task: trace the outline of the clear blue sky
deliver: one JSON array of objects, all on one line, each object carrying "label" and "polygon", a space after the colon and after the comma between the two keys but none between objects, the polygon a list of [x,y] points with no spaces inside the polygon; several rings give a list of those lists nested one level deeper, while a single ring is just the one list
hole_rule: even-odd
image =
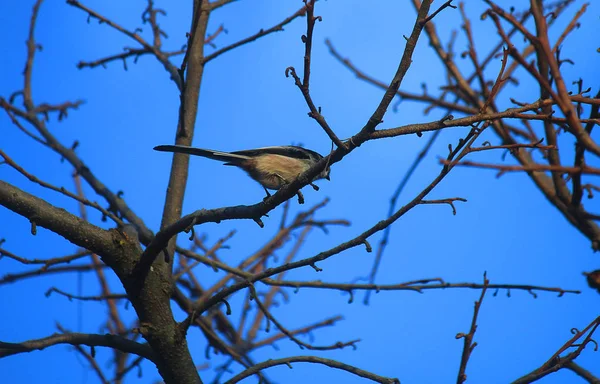
[{"label": "clear blue sky", "polygon": [[[599,268],[588,241],[545,200],[525,174],[510,174],[497,179],[494,172],[456,168],[428,198],[465,197],[468,203],[458,203],[455,217],[447,206],[419,206],[396,223],[378,277],[378,283],[395,283],[436,276],[451,282],[481,282],[485,270],[492,283],[523,283],[583,290],[581,295],[538,294],[537,300],[525,291],[490,293],[481,308],[475,348],[467,372],[470,383],[505,383],[517,378],[544,363],[571,335],[570,328],[583,328],[598,315],[598,294],[588,288],[581,273]],[[123,190],[125,200],[155,232],[159,227],[171,156],[151,150],[155,145],[173,143],[180,94],[160,64],[147,55],[125,70],[119,61],[102,68],[77,70],[76,62],[94,60],[137,45],[105,25],[86,23],[86,15],[63,2],[49,1],[43,3],[35,35],[43,48],[35,59],[33,95],[36,102],[58,103],[82,98],[87,102],[60,124],[53,116],[48,127],[66,145],[79,140],[78,154],[111,191]],[[382,292],[373,296],[369,306],[362,305],[362,293],[349,305],[345,294],[302,289],[290,302],[275,309],[274,314],[291,329],[340,314],[346,318],[335,327],[314,332],[315,343],[324,344],[361,338],[357,351],[347,349],[318,354],[409,383],[455,382],[463,343],[454,335],[468,331],[478,291]],[[297,143],[327,154],[331,145],[320,127],[309,117],[301,94],[283,72],[290,65],[302,68],[304,19],[298,19],[281,32],[226,54],[208,65],[203,79],[194,145],[225,151]],[[359,130],[379,102],[383,92],[358,80],[327,53],[323,39],[328,38],[361,69],[386,82],[393,75],[416,15],[408,1],[328,1],[319,2],[316,13],[324,18],[315,28],[311,93],[337,135],[345,139]],[[320,192],[304,189],[308,206],[330,196],[331,202],[317,217],[350,220],[353,226],[332,228],[328,236],[315,229],[298,257],[306,258],[356,236],[385,216],[390,195],[427,138],[427,134],[368,142],[332,168],[332,182],[322,182]],[[52,286],[74,293],[79,289],[77,275],[46,277],[0,286],[0,341],[17,342],[53,334],[56,322],[73,331],[103,332],[104,305],[92,303],[78,304],[56,295],[46,298],[43,293]],[[239,171],[205,159],[194,158],[183,211],[259,202],[263,196],[263,189]],[[0,360],[0,371],[6,383],[98,383],[97,378],[70,347],[60,346]],[[33,0],[4,2],[0,7],[0,33],[4,37],[0,52],[0,95],[4,97],[21,88],[28,26]],[[214,31],[222,23],[228,31],[215,41],[219,48],[277,23],[303,5],[300,1],[259,2],[243,0],[213,14],[208,31]],[[31,173],[47,181],[72,190],[71,167],[56,154],[25,137],[2,112],[0,148]],[[23,257],[46,258],[73,253],[76,247],[42,228],[31,237],[29,221],[0,207],[0,237],[7,240],[3,247]],[[573,58],[576,64],[565,71],[567,85],[581,76],[597,92],[597,40],[599,4],[591,3],[580,27],[568,39],[562,56]],[[283,208],[277,208],[265,221],[264,230],[251,221],[224,222],[196,228],[213,242],[235,228],[239,231],[219,257],[233,263],[259,248],[277,229]],[[320,264],[321,274],[308,267],[289,275],[295,279],[347,282],[367,275],[374,257],[358,247]],[[424,81],[433,93],[446,77],[423,35],[402,89],[419,93]],[[268,377],[279,383],[328,382],[364,382],[345,373],[310,364],[295,364],[292,372],[285,366],[267,371]],[[440,172],[437,160],[467,129],[444,132],[401,197],[401,204],[410,200]],[[164,45],[170,50],[183,46],[191,12],[190,2],[156,2],[169,13],[159,21],[169,36]],[[146,1],[110,2],[86,0],[86,4],[131,30],[138,27]],[[76,202],[39,188],[6,166],[0,166],[0,178],[76,213]],[[385,128],[440,119],[442,111],[423,116],[423,106],[407,102],[385,116]],[[484,8],[480,2],[467,2],[478,44],[488,47],[497,40],[489,22],[478,19]],[[268,346],[253,355],[255,361],[307,353],[290,341],[279,341],[280,352]],[[446,10],[436,19],[440,35],[447,41],[451,30],[461,28],[458,10]],[[600,355],[588,348],[576,361],[600,376]],[[195,331],[188,336],[197,364],[204,364],[204,339]],[[525,86],[508,89],[521,101],[535,101],[538,90]],[[83,274],[80,281],[83,294],[99,294],[96,276]],[[544,383],[576,382],[576,376],[563,370],[540,381]],[[6,258],[0,261],[0,275],[30,269]],[[154,366],[145,363],[141,382],[151,383],[159,378]],[[207,284],[218,277],[208,268],[198,267],[197,274]],[[214,356],[202,377],[208,382],[221,359]],[[477,156],[477,160],[500,161],[500,152]],[[462,35],[455,44],[459,53],[467,46]],[[569,19],[582,4],[581,0],[567,12]],[[90,211],[91,220],[100,226],[99,214]],[[108,352],[97,349],[103,367]],[[490,131],[481,141],[498,142]],[[121,292],[115,276],[110,277],[115,291]],[[88,189],[90,199],[105,203]],[[180,244],[187,245],[187,236],[179,237]],[[292,212],[301,210],[294,199]],[[593,211],[594,200],[584,202]],[[380,234],[370,240],[376,246]],[[133,309],[125,314],[131,322]],[[241,307],[234,306],[235,319]]]}]

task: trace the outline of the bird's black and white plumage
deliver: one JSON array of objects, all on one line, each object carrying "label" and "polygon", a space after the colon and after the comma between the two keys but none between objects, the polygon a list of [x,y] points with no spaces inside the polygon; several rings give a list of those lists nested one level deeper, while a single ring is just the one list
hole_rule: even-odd
[{"label": "bird's black and white plumage", "polygon": [[[153,148],[158,151],[182,153],[199,156],[215,160],[222,161],[227,165],[237,166],[247,172],[251,177],[262,185],[269,196],[267,189],[277,190],[283,186],[291,182],[299,175],[323,158],[319,153],[297,146],[276,146],[230,152],[225,152],[178,145],[160,145]],[[330,170],[329,166],[312,180],[323,179],[329,180]]]}]

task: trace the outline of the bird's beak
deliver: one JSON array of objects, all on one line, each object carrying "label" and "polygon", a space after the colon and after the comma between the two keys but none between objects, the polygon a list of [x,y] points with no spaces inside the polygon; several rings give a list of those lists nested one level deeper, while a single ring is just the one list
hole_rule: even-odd
[{"label": "bird's beak", "polygon": [[329,176],[325,176],[324,178],[329,181],[330,181],[330,176],[328,175]]}]

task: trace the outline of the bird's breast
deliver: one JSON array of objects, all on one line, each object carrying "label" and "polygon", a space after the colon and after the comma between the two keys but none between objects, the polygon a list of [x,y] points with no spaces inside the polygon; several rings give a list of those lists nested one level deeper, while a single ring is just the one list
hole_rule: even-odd
[{"label": "bird's breast", "polygon": [[308,168],[308,164],[300,159],[293,158],[280,155],[268,154],[252,159],[252,166],[245,169],[250,176],[261,184],[266,188],[276,190],[291,182],[300,174]]}]

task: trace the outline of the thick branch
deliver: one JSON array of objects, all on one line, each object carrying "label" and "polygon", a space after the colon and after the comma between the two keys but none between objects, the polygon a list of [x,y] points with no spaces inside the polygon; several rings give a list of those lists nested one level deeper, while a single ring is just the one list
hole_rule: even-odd
[{"label": "thick branch", "polygon": [[96,177],[87,165],[78,157],[73,148],[67,147],[60,143],[50,131],[44,122],[40,120],[34,115],[25,112],[15,107],[4,99],[0,97],[0,107],[15,114],[20,117],[25,119],[31,123],[44,139],[47,145],[73,166],[78,174],[85,179],[88,184],[93,188],[96,193],[104,197],[109,204],[111,208],[117,211],[132,224],[136,226],[142,241],[150,241],[153,235],[151,231],[146,227],[142,219],[137,216],[129,207],[125,202],[119,193],[114,193]]},{"label": "thick branch", "polygon": [[0,205],[30,220],[33,229],[38,226],[46,228],[65,238],[72,243],[101,255],[105,261],[123,252],[116,244],[120,236],[116,230],[107,231],[93,225],[62,209],[56,207],[5,182],[0,180]]},{"label": "thick branch", "polygon": [[[175,144],[188,146],[192,144],[198,107],[200,88],[204,70],[204,46],[208,21],[210,12],[202,7],[198,7],[193,14],[192,27],[188,45],[188,50],[185,57],[187,70],[181,94],[181,101],[180,114],[175,136]],[[161,224],[162,229],[179,219],[181,215],[183,200],[188,176],[189,156],[182,154],[174,154]],[[175,246],[175,238],[169,246],[172,255]],[[169,270],[172,266],[172,259],[168,264]],[[183,68],[179,73],[183,76]]]},{"label": "thick branch", "polygon": [[66,333],[52,335],[44,338],[26,341],[21,343],[14,343],[0,342],[0,358],[37,350],[42,350],[51,346],[62,344],[79,345],[86,345],[91,347],[100,346],[111,348],[141,356],[151,361],[155,361],[156,357],[149,345],[140,343],[115,335],[107,334],[103,335],[99,334]]}]

